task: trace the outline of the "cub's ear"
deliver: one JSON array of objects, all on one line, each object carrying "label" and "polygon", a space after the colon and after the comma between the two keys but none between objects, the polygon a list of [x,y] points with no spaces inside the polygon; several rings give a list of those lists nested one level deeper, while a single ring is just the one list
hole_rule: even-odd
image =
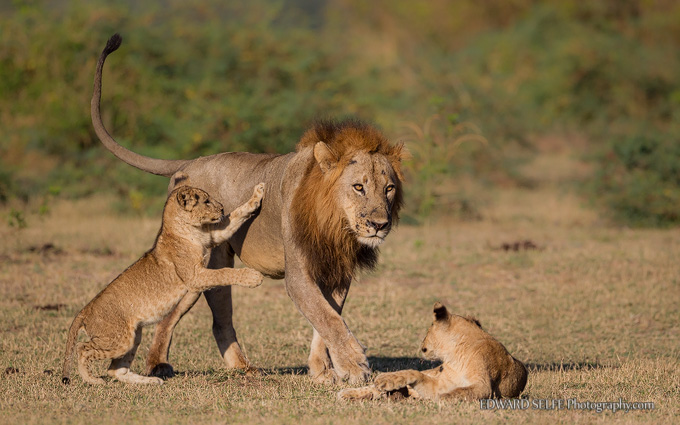
[{"label": "cub's ear", "polygon": [[313,153],[315,158],[321,169],[324,174],[336,166],[338,159],[337,157],[326,143],[320,141],[315,144]]},{"label": "cub's ear", "polygon": [[449,319],[449,313],[447,309],[444,305],[439,302],[436,302],[433,307],[434,320],[437,321],[444,321]]},{"label": "cub's ear", "polygon": [[177,201],[180,206],[187,211],[191,211],[198,202],[199,198],[198,194],[192,188],[188,187],[184,187],[177,192]]}]

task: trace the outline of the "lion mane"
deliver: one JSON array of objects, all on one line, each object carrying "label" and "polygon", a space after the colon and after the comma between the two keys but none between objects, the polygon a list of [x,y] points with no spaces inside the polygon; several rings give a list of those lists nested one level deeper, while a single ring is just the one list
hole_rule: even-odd
[{"label": "lion mane", "polygon": [[398,214],[403,202],[402,186],[403,176],[400,167],[400,160],[405,155],[404,144],[390,145],[387,139],[374,127],[355,119],[350,119],[339,122],[326,120],[318,122],[305,132],[296,148],[297,152],[323,141],[335,155],[337,162],[333,169],[324,174],[312,156],[305,171],[302,181],[293,198],[292,215],[294,220],[293,237],[308,259],[308,270],[312,278],[324,287],[332,289],[348,285],[351,281],[357,268],[372,270],[377,263],[379,250],[360,244],[351,232],[349,224],[336,202],[334,187],[341,174],[357,152],[366,152],[370,154],[382,154],[388,159],[395,173],[396,179],[396,193],[390,211],[394,225],[398,222]]}]

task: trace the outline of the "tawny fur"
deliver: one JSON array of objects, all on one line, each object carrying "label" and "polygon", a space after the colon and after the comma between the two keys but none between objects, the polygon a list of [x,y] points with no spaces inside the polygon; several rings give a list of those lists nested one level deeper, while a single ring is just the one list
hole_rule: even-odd
[{"label": "tawny fur", "polygon": [[[315,161],[309,161],[303,179],[304,190],[296,191],[292,204],[292,214],[294,225],[293,234],[296,242],[308,260],[309,272],[313,279],[332,289],[350,282],[357,267],[372,269],[376,265],[378,252],[375,248],[359,242],[354,233],[346,231],[353,226],[348,220],[343,206],[339,206],[336,197],[338,180],[357,153],[379,154],[386,156],[396,175],[394,195],[390,200],[386,213],[391,217],[391,225],[398,223],[398,213],[402,205],[400,160],[403,154],[402,145],[391,146],[383,135],[372,127],[357,121],[351,120],[340,123],[327,121],[318,123],[304,134],[297,147],[298,151],[315,145],[321,141],[325,144],[323,148],[329,158],[319,158],[317,151],[320,147],[315,150]],[[324,160],[328,167],[327,171],[322,168]],[[353,179],[359,181],[358,177]]]},{"label": "tawny fur", "polygon": [[[209,267],[232,267],[236,254],[247,265],[273,278],[285,278],[287,292],[297,308],[314,328],[309,359],[309,373],[317,382],[331,383],[343,378],[355,383],[364,381],[371,375],[364,348],[352,334],[341,315],[352,278],[357,267],[371,267],[376,264],[379,247],[396,222],[402,198],[402,175],[399,164],[406,154],[401,145],[392,146],[380,132],[371,126],[355,120],[321,122],[305,133],[294,152],[282,155],[229,152],[188,160],[160,160],[139,155],[118,144],[104,127],[100,112],[102,71],[106,56],[119,47],[121,40],[117,35],[110,39],[97,64],[91,108],[94,130],[104,146],[121,160],[146,172],[171,177],[170,190],[176,185],[176,172],[191,175],[191,184],[212,194],[228,209],[246,196],[251,186],[262,181],[267,184],[267,192],[260,213],[223,245],[212,250]],[[251,368],[240,348],[232,321],[232,302],[230,288],[217,288],[204,294],[213,314],[213,334],[228,368]],[[159,376],[172,376],[173,370],[168,359],[173,328],[198,299],[199,294],[189,293],[167,317],[157,325],[147,360],[147,372]]]},{"label": "tawny fur", "polygon": [[[187,186],[180,187],[171,193],[164,208],[161,228],[152,249],[117,277],[78,313],[69,329],[63,368],[62,381],[69,384],[74,347],[76,348],[78,370],[85,381],[92,384],[103,384],[104,380],[91,374],[90,363],[95,360],[113,359],[107,373],[118,380],[129,383],[162,384],[162,379],[155,377],[146,377],[130,372],[129,368],[141,339],[142,326],[157,322],[167,315],[188,292],[199,292],[218,286],[235,285],[255,287],[261,284],[263,275],[252,268],[212,270],[205,268],[205,260],[210,248],[228,240],[238,228],[259,209],[265,186],[261,184],[256,187],[250,200],[224,218],[222,205],[202,190]],[[76,345],[77,335],[82,327],[91,340]]]},{"label": "tawny fur", "polygon": [[426,371],[406,370],[379,374],[371,386],[341,390],[338,394],[340,400],[377,399],[386,397],[390,392],[407,390],[409,395],[413,397],[435,400],[440,399],[458,399],[471,401],[486,398],[511,398],[518,397],[525,387],[529,373],[523,363],[511,356],[505,347],[484,330],[476,319],[450,314],[443,305],[437,302],[434,306],[434,319],[421,346],[421,350],[427,359],[443,361],[441,366]]}]

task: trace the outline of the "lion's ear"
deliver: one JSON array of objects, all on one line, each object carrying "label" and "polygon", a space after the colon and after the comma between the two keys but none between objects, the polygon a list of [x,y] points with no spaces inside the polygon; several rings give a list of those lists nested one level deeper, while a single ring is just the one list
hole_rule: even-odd
[{"label": "lion's ear", "polygon": [[434,305],[433,309],[434,317],[435,321],[441,321],[448,320],[449,318],[449,313],[447,309],[444,305],[437,301]]},{"label": "lion's ear", "polygon": [[193,207],[198,203],[198,197],[191,188],[185,187],[177,192],[177,201],[180,206],[187,211],[192,211]]},{"label": "lion's ear", "polygon": [[326,143],[322,142],[319,142],[315,144],[313,153],[315,158],[321,169],[324,174],[333,168],[334,168],[338,161],[337,157]]}]

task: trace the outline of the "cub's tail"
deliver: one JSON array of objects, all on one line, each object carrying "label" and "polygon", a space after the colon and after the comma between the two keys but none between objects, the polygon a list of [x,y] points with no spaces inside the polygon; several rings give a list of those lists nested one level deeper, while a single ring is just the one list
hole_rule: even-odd
[{"label": "cub's tail", "polygon": [[74,354],[73,352],[79,330],[83,327],[83,316],[79,313],[75,318],[72,323],[69,330],[67,340],[62,373],[62,383],[66,385],[70,384],[70,372],[72,367]]}]

